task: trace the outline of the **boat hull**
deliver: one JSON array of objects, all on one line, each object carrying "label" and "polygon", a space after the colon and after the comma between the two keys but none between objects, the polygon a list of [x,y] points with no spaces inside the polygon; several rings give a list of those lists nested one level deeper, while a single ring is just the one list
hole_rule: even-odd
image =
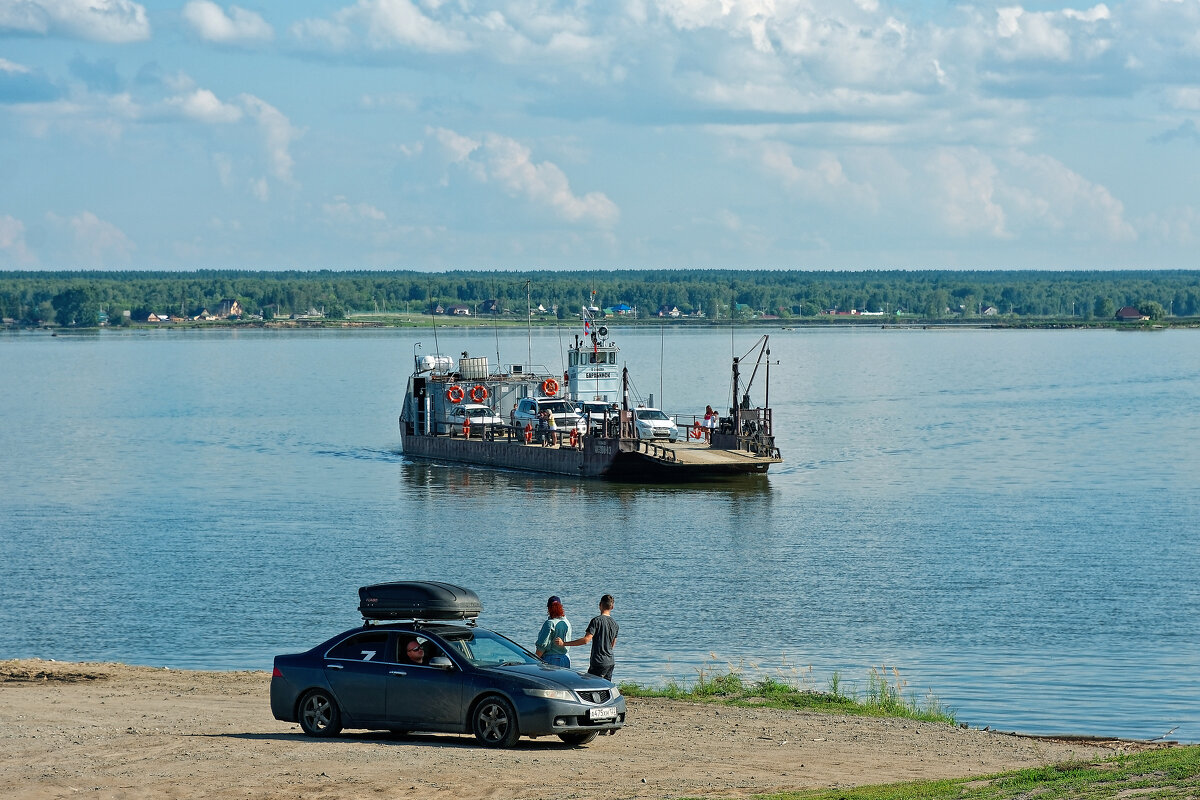
[{"label": "boat hull", "polygon": [[521,442],[498,439],[493,441],[445,436],[412,435],[401,431],[402,444],[405,455],[414,458],[470,464],[489,467],[605,480],[668,483],[682,483],[765,473],[772,464],[781,462],[777,456],[757,456],[743,450],[724,450],[706,447],[647,443],[629,439],[583,437],[580,447],[527,445]]},{"label": "boat hull", "polygon": [[405,456],[472,464],[483,466],[591,478],[603,476],[612,466],[614,459],[614,448],[601,441],[585,439],[584,447],[580,449],[565,447],[545,447],[501,440],[491,441],[442,436],[417,436],[402,433],[402,444]]}]

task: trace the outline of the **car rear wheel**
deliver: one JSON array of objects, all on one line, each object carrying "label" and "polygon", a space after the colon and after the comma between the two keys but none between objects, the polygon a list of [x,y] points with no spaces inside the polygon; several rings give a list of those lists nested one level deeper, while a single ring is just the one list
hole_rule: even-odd
[{"label": "car rear wheel", "polygon": [[342,730],[339,710],[336,703],[330,695],[323,690],[312,690],[301,699],[299,710],[299,721],[303,730],[307,735],[315,737],[330,737],[337,736]]},{"label": "car rear wheel", "polygon": [[491,747],[511,747],[515,745],[520,735],[516,713],[511,704],[504,698],[497,696],[490,696],[480,702],[473,713],[472,726],[474,734],[481,744]]},{"label": "car rear wheel", "polygon": [[567,744],[576,747],[585,745],[593,741],[598,736],[598,732],[593,731],[591,732],[577,732],[563,733],[559,734],[559,738]]}]

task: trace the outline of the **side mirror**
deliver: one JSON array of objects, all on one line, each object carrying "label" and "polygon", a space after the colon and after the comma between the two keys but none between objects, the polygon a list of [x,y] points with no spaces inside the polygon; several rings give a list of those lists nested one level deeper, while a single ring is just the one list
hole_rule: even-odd
[{"label": "side mirror", "polygon": [[437,656],[432,658],[429,663],[429,666],[448,670],[453,668],[453,663],[447,656]]}]

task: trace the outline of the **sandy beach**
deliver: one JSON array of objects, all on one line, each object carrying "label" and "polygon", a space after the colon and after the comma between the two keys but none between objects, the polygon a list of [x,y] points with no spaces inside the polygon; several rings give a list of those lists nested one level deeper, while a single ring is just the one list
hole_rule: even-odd
[{"label": "sandy beach", "polygon": [[494,798],[660,798],[681,796],[739,797],[759,792],[977,775],[1067,760],[1106,757],[1137,743],[1052,740],[893,719],[872,719],[760,708],[736,708],[653,699],[629,699],[629,726],[584,748],[569,748],[556,738],[523,739],[514,750],[485,750],[466,735],[401,736],[353,731],[335,740],[314,740],[302,734],[298,726],[273,720],[268,706],[268,673],[183,671],[125,665],[21,660],[0,662],[0,795],[11,798],[54,798],[84,795],[96,798],[343,798],[347,797]]}]

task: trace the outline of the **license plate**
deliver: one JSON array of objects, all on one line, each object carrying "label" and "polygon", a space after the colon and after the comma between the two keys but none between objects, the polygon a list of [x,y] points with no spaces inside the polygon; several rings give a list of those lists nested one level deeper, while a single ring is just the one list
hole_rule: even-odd
[{"label": "license plate", "polygon": [[589,709],[589,719],[593,721],[608,720],[615,720],[617,717],[617,708],[595,708]]}]

